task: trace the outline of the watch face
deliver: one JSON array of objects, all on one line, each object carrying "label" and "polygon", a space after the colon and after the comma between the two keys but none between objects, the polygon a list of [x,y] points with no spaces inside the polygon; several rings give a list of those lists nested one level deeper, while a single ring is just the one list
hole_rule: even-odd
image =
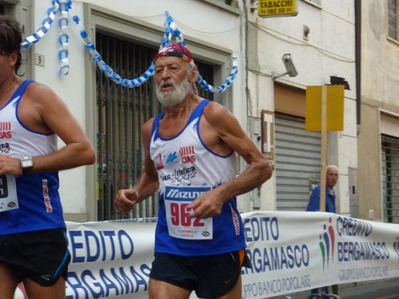
[{"label": "watch face", "polygon": [[21,164],[22,168],[26,168],[33,167],[33,162],[32,158],[25,158],[21,159]]}]

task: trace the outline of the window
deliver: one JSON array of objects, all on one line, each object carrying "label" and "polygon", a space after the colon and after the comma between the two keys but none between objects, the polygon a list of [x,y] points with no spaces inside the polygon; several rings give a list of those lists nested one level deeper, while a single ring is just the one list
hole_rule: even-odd
[{"label": "window", "polygon": [[[97,217],[99,221],[112,219],[153,217],[157,216],[158,205],[156,196],[141,203],[129,213],[121,214],[114,208],[113,199],[118,189],[133,187],[141,173],[143,161],[142,140],[141,129],[144,122],[161,112],[162,107],[158,102],[153,91],[154,80],[152,79],[135,88],[127,88],[117,84],[112,81],[98,69],[96,74],[97,148]],[[121,77],[131,79],[139,77],[148,69],[158,49],[149,47],[145,45],[129,41],[104,32],[96,31],[96,48],[103,58]],[[212,84],[214,73],[214,66],[196,61],[199,71],[205,80]],[[203,89],[197,88],[201,96],[213,100],[213,94],[206,93]]]},{"label": "window", "polygon": [[15,3],[14,3],[11,1],[0,1],[0,15],[13,15],[14,17],[15,11]]},{"label": "window", "polygon": [[0,1],[0,15],[13,15],[13,8],[14,6],[4,2]]},{"label": "window", "polygon": [[398,40],[398,5],[397,0],[388,0],[388,37],[392,38],[393,39]]},{"label": "window", "polygon": [[382,145],[382,181],[383,203],[383,218],[385,223],[399,223],[399,138],[397,138],[385,135],[381,135]]},{"label": "window", "polygon": [[228,5],[231,5],[232,7],[234,0],[219,0],[221,1]]},{"label": "window", "polygon": [[210,4],[211,5],[217,6],[223,9],[230,11],[239,15],[240,13],[240,11],[238,9],[238,0],[201,0]]},{"label": "window", "polygon": [[[6,1],[0,1],[0,15],[10,15],[16,18],[19,23],[24,30],[23,38],[29,35],[33,32],[31,24],[31,10],[27,2],[29,0],[19,0],[21,1],[13,0],[8,0]],[[22,64],[18,74],[22,74],[22,78],[32,78],[32,73],[34,58],[32,49],[27,50],[22,52]]]},{"label": "window", "polygon": [[[139,87],[129,89],[114,83],[97,68],[96,73],[97,138],[98,152],[97,170],[98,198],[98,220],[106,220],[120,218],[113,206],[113,199],[118,189],[131,187],[137,179],[141,172],[142,161],[141,140],[141,124],[159,111],[160,107],[154,104],[151,82],[147,81]],[[155,50],[104,34],[97,32],[96,37],[96,47],[104,60],[123,78],[136,78],[145,72],[157,50]],[[156,212],[154,206],[136,208],[131,215],[124,215],[130,218],[134,217],[155,216]]]}]

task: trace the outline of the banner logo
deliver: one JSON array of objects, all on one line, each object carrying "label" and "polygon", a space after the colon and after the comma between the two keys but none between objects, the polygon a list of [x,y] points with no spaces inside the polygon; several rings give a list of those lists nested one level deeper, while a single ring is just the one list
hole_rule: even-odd
[{"label": "banner logo", "polygon": [[332,217],[330,217],[328,223],[323,225],[323,229],[324,231],[322,235],[320,235],[319,247],[320,247],[322,257],[323,261],[323,270],[327,267],[329,266],[329,261],[331,260],[332,261],[334,256],[335,246],[335,233],[334,229],[332,225]]},{"label": "banner logo", "polygon": [[396,253],[398,256],[398,263],[399,261],[399,237],[397,237],[395,242],[393,244],[393,248]]}]

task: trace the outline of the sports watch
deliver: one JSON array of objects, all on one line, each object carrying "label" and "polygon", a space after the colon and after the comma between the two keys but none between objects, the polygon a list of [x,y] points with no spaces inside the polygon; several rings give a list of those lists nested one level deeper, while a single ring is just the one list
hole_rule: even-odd
[{"label": "sports watch", "polygon": [[30,173],[30,171],[33,167],[33,158],[30,156],[26,156],[20,159],[21,163],[21,167],[23,171],[23,174],[26,175]]}]

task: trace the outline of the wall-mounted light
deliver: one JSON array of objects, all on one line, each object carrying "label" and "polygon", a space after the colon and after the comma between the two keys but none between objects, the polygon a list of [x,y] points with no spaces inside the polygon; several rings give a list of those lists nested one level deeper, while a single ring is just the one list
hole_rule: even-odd
[{"label": "wall-mounted light", "polygon": [[344,85],[344,89],[346,90],[350,90],[350,88],[348,83],[345,79],[345,78],[337,76],[330,76],[330,83],[333,85]]},{"label": "wall-mounted light", "polygon": [[[257,9],[257,7],[250,7],[249,11],[251,12],[249,13],[254,13]],[[257,0],[250,0],[250,5],[256,6],[255,5],[257,4]]]},{"label": "wall-mounted light", "polygon": [[290,77],[294,77],[298,74],[291,58],[291,54],[284,54],[282,58],[282,60],[285,66],[286,70],[286,72],[280,73],[274,73],[276,72],[272,71],[272,78],[273,80],[277,78],[281,77],[288,74]]}]

